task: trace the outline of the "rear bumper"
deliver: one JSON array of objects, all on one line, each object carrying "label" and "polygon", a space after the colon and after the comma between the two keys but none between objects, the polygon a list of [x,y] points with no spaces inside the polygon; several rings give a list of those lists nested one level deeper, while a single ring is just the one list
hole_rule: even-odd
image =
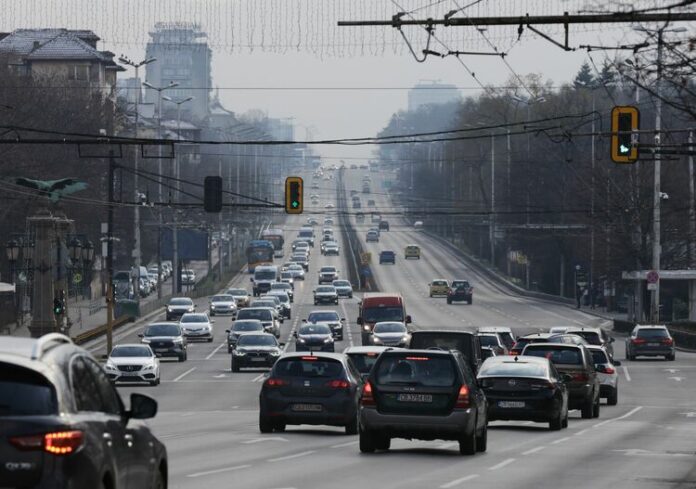
[{"label": "rear bumper", "polygon": [[315,351],[334,352],[335,348],[334,343],[329,343],[331,344],[311,345],[302,344],[304,345],[296,344],[295,351]]},{"label": "rear bumper", "polygon": [[453,295],[448,295],[448,300],[453,301],[469,301],[473,298],[471,294],[466,295],[464,294],[451,294]]},{"label": "rear bumper", "polygon": [[457,440],[472,433],[475,428],[475,420],[476,414],[473,409],[455,410],[448,415],[442,416],[382,414],[375,408],[361,407],[359,411],[359,419],[361,428],[365,430],[373,430],[388,434],[393,437],[412,438],[426,440],[440,439],[451,440]]},{"label": "rear bumper", "polygon": [[593,394],[593,390],[592,385],[588,384],[576,387],[574,386],[568,386],[568,395],[569,409],[574,409],[581,408],[586,402],[592,398]]},{"label": "rear bumper", "polygon": [[[546,398],[517,398],[498,396],[491,396],[487,394],[488,404],[488,421],[501,420],[521,420],[539,422],[546,422],[557,418],[559,414],[563,409],[563,404],[561,400],[552,397]],[[499,407],[499,401],[525,401],[525,407],[515,408],[509,408]]]},{"label": "rear bumper", "polygon": [[606,384],[602,384],[600,387],[600,397],[605,398],[609,397],[609,396],[613,395],[616,390],[616,386],[614,385]]},{"label": "rear bumper", "polygon": [[314,302],[318,304],[318,303],[322,303],[333,304],[337,301],[338,297],[339,296],[324,297],[326,296],[315,296],[314,298]]},{"label": "rear bumper", "polygon": [[[260,399],[260,417],[270,419],[287,424],[298,424],[344,426],[356,417],[357,409],[356,399],[350,394],[327,397],[306,398],[302,397],[285,397],[279,398],[264,395]],[[322,412],[302,412],[293,410],[293,404],[317,404],[322,406]]]},{"label": "rear bumper", "polygon": [[[236,366],[238,366],[241,368],[266,367],[270,368],[274,365],[278,357],[267,356],[265,357],[250,357],[246,355],[244,356],[234,356],[234,354],[232,358]],[[254,360],[254,358],[262,358],[262,360]]]},{"label": "rear bumper", "polygon": [[636,346],[632,346],[630,350],[633,355],[638,356],[666,356],[674,354],[675,348],[666,346],[656,347]]}]

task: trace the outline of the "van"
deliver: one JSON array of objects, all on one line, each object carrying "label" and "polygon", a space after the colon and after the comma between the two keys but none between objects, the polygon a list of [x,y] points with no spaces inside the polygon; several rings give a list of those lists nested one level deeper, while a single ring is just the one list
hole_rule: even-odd
[{"label": "van", "polygon": [[305,241],[308,242],[311,247],[314,247],[314,232],[313,228],[309,227],[305,228],[301,228],[298,234],[297,238]]},{"label": "van", "polygon": [[406,312],[403,299],[400,294],[366,293],[359,305],[359,315],[356,322],[361,326],[361,339],[363,347],[371,344],[372,331],[376,322],[389,321],[395,321],[410,324],[413,319]]},{"label": "van", "polygon": [[419,350],[428,349],[457,350],[465,357],[472,371],[476,374],[481,364],[481,350],[479,338],[476,333],[467,331],[445,330],[423,330],[412,332],[412,336],[409,348]]},{"label": "van", "polygon": [[279,271],[277,266],[256,266],[254,273],[254,277],[250,279],[253,284],[253,295],[256,296],[266,293],[271,290],[271,285],[279,281],[280,279]]}]

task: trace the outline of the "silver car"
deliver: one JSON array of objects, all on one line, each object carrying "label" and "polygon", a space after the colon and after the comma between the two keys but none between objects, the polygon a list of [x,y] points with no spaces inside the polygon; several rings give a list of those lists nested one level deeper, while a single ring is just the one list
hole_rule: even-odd
[{"label": "silver car", "polygon": [[595,366],[600,383],[600,397],[607,399],[607,405],[616,405],[618,402],[618,391],[619,375],[616,367],[621,366],[621,362],[613,359],[603,347],[595,345],[586,346],[592,355]]},{"label": "silver car", "polygon": [[407,347],[409,344],[411,339],[411,335],[404,323],[393,321],[385,321],[376,323],[373,329],[372,340],[373,345],[382,346]]},{"label": "silver car", "polygon": [[213,326],[214,320],[209,319],[208,315],[204,313],[187,313],[182,316],[179,324],[185,337],[189,340],[205,340],[209,342],[212,342],[214,338],[214,333]]},{"label": "silver car", "polygon": [[152,350],[149,345],[139,344],[123,344],[114,346],[109,356],[104,367],[105,372],[112,382],[147,382],[154,386],[160,384],[160,362]]},{"label": "silver car", "polygon": [[292,308],[290,298],[285,290],[272,289],[272,290],[262,297],[273,297],[277,298],[280,302],[281,312],[283,316],[287,319],[291,319],[291,314]]},{"label": "silver car", "polygon": [[237,306],[235,296],[225,294],[223,295],[216,295],[211,298],[209,305],[209,312],[210,316],[221,315],[229,315],[234,316],[237,311]]},{"label": "silver car", "polygon": [[301,264],[297,263],[294,263],[288,267],[288,271],[292,273],[293,275],[294,280],[303,280],[304,282],[305,276],[305,272],[304,268]]},{"label": "silver car", "polygon": [[[271,285],[271,291],[280,291],[285,292],[288,296],[291,303],[293,302],[294,297],[294,293],[292,285],[288,283],[281,281]],[[282,276],[281,279],[282,281]]]},{"label": "silver car", "polygon": [[250,296],[249,292],[245,289],[241,288],[231,288],[227,290],[227,295],[231,295],[235,300],[237,308],[248,307],[250,300]]},{"label": "silver car", "polygon": [[339,297],[353,298],[353,289],[351,283],[347,280],[335,280],[331,283],[335,288]]}]

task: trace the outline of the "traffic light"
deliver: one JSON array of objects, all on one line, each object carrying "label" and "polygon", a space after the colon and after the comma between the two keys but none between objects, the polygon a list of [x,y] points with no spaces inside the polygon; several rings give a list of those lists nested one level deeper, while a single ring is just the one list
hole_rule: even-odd
[{"label": "traffic light", "polygon": [[635,132],[639,130],[639,112],[638,108],[631,106],[616,106],[612,109],[611,116],[611,158],[614,163],[631,164],[638,160],[638,148],[633,139]]},{"label": "traffic light", "polygon": [[54,300],[53,307],[53,311],[55,316],[62,316],[65,312],[65,308],[64,301],[59,297],[55,297]]},{"label": "traffic light", "polygon": [[204,180],[204,208],[206,212],[213,213],[219,213],[222,209],[222,186],[223,184],[222,177],[218,176],[206,176]]},{"label": "traffic light", "polygon": [[287,177],[285,183],[285,211],[289,214],[301,214],[303,211],[303,181],[301,177]]}]

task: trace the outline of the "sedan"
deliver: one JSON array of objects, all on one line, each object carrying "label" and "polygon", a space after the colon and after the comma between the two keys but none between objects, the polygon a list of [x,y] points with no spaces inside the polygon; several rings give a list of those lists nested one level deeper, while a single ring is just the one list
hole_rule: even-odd
[{"label": "sedan", "polygon": [[283,290],[273,290],[273,289],[266,294],[261,298],[270,297],[274,297],[278,299],[280,303],[280,311],[282,316],[287,319],[291,319],[291,314],[292,308],[290,298],[287,293]]},{"label": "sedan", "polygon": [[221,315],[235,315],[237,311],[237,307],[235,297],[231,295],[226,294],[222,295],[216,295],[211,298],[209,305],[209,312],[210,316]]},{"label": "sedan", "polygon": [[235,300],[238,309],[244,307],[248,307],[250,300],[250,295],[248,291],[242,288],[231,288],[227,290],[227,294],[232,296]]},{"label": "sedan", "polygon": [[333,280],[332,284],[336,290],[338,297],[353,298],[353,289],[351,283],[347,280]]},{"label": "sedan", "polygon": [[323,254],[326,256],[339,256],[340,252],[340,251],[339,247],[337,243],[332,241],[328,241],[323,247]]},{"label": "sedan", "polygon": [[484,362],[478,374],[478,381],[488,401],[488,420],[520,420],[549,423],[550,430],[559,430],[568,426],[568,391],[566,384],[572,377],[568,374],[561,374],[547,358],[525,356],[519,357],[501,356],[489,358]]},{"label": "sedan", "polygon": [[191,298],[185,297],[176,297],[171,299],[170,299],[166,307],[166,320],[170,321],[174,319],[179,319],[183,314],[187,313],[191,313],[195,311],[195,306]]},{"label": "sedan", "polygon": [[[291,262],[295,263],[301,266],[304,270],[304,271],[308,271],[309,267],[309,260],[307,256],[305,255],[300,256],[300,255],[295,256],[295,255],[291,258]],[[304,274],[302,278],[303,280],[304,276]]]},{"label": "sedan", "polygon": [[376,323],[373,329],[372,336],[372,344],[379,346],[384,346],[407,347],[411,339],[411,335],[403,322],[386,321]]},{"label": "sedan", "polygon": [[331,352],[335,351],[333,334],[330,327],[325,324],[303,324],[294,335],[296,339],[296,351],[326,351]]},{"label": "sedan", "polygon": [[327,285],[323,286],[319,286],[315,289],[313,293],[314,297],[314,305],[322,304],[333,304],[338,305],[338,295],[335,287],[331,285]]},{"label": "sedan", "polygon": [[238,320],[234,322],[231,328],[226,330],[227,335],[227,341],[228,353],[231,353],[236,346],[239,338],[241,335],[249,333],[262,333],[266,331],[261,321],[256,319],[246,319],[244,320]]},{"label": "sedan", "polygon": [[[271,291],[280,291],[285,292],[288,296],[291,303],[293,302],[294,296],[294,292],[293,288],[292,283],[289,283],[281,281],[276,283],[271,284]],[[292,280],[292,278],[289,279]]]},{"label": "sedan", "polygon": [[158,359],[152,350],[149,345],[135,344],[124,344],[115,346],[112,350],[108,358],[104,367],[106,373],[112,382],[147,382],[151,385],[158,385],[160,382],[160,365]]},{"label": "sedan", "polygon": [[212,342],[214,338],[213,324],[215,320],[210,320],[206,313],[188,313],[183,315],[179,323],[186,338],[190,340],[205,340],[209,342]]},{"label": "sedan", "polygon": [[343,326],[345,322],[345,318],[341,318],[336,311],[328,310],[316,310],[310,312],[306,320],[303,320],[304,323],[313,324],[323,324],[329,326],[335,338],[339,340],[343,340]]},{"label": "sedan", "polygon": [[288,271],[293,274],[292,275],[294,280],[303,280],[304,282],[305,276],[305,270],[303,266],[301,264],[297,263],[293,263],[288,267]]},{"label": "sedan", "polygon": [[154,323],[147,326],[142,334],[137,335],[141,338],[141,342],[150,346],[158,357],[176,357],[181,362],[187,360],[187,341],[179,324],[171,322],[163,322],[161,323]]},{"label": "sedan", "polygon": [[339,278],[339,271],[333,266],[325,266],[321,267],[318,273],[318,284],[327,283],[331,283],[335,280]]},{"label": "sedan", "polygon": [[232,350],[231,367],[231,372],[239,372],[240,368],[245,368],[272,367],[280,356],[282,352],[280,345],[277,340],[272,334],[264,333],[246,333],[239,337],[236,348]]},{"label": "sedan", "polygon": [[384,250],[380,252],[379,257],[379,264],[389,263],[394,264],[395,264],[395,259],[396,255],[394,251],[388,250]]}]

